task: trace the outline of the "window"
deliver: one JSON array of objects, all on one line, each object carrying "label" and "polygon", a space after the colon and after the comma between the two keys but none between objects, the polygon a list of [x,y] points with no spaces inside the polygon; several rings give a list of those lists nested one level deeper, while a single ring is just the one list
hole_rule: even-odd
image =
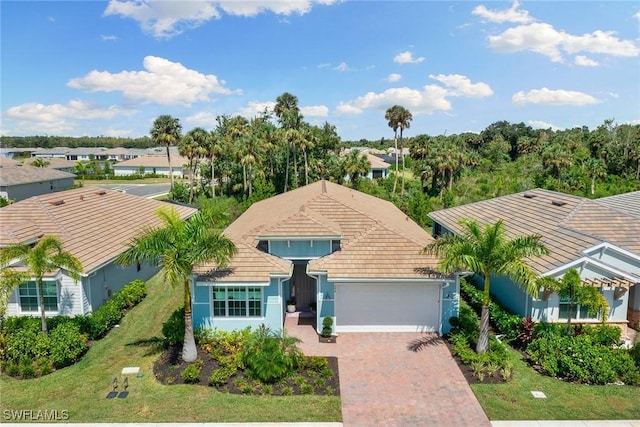
[{"label": "window", "polygon": [[[588,307],[575,304],[572,308],[572,319],[579,319],[583,320],[592,319],[596,319],[599,317],[596,315],[591,315],[589,312]],[[562,298],[559,303],[559,319],[567,319],[568,315],[569,305],[569,300]]]},{"label": "window", "polygon": [[262,291],[260,287],[213,287],[213,315],[217,317],[261,317]]},{"label": "window", "polygon": [[[30,282],[19,286],[19,291],[20,305],[22,312],[39,312],[39,302],[37,284],[34,282]],[[53,281],[45,281],[43,284],[43,290],[45,311],[51,311],[58,312],[57,295],[57,282]]]}]

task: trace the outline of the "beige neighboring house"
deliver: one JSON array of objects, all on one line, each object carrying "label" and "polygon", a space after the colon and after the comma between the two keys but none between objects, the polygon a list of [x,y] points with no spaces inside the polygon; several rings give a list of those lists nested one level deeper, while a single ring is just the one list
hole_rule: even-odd
[{"label": "beige neighboring house", "polygon": [[255,203],[224,231],[235,243],[239,251],[226,270],[217,270],[214,265],[204,265],[196,269],[193,286],[193,309],[194,327],[217,328],[227,330],[265,325],[275,329],[282,329],[288,301],[294,299],[298,310],[315,309],[316,328],[321,331],[323,317],[333,317],[335,332],[385,332],[430,331],[445,333],[449,331],[449,318],[458,314],[458,280],[456,276],[444,277],[433,270],[438,262],[433,256],[421,254],[421,249],[433,240],[429,234],[391,203],[340,185],[325,181],[320,181]]},{"label": "beige neighboring house", "polygon": [[0,196],[8,200],[19,201],[23,200],[29,197],[51,193],[71,188],[74,184],[75,175],[69,172],[65,172],[50,168],[41,168],[29,166],[16,165],[10,166],[0,165]]},{"label": "beige neighboring house", "polygon": [[[159,270],[155,265],[141,264],[124,267],[114,264],[114,259],[127,248],[132,238],[146,227],[161,225],[156,213],[160,207],[176,209],[182,218],[187,218],[196,213],[195,209],[118,192],[91,187],[85,187],[53,194],[32,197],[0,209],[0,247],[16,243],[31,244],[48,235],[56,236],[62,241],[65,250],[71,253],[81,261],[83,268],[81,281],[77,283],[62,269],[45,277],[44,295],[46,314],[50,316],[59,315],[83,315],[94,311],[125,285],[135,279],[147,280]],[[10,298],[7,315],[38,315],[38,290],[34,281],[17,287]]]},{"label": "beige neighboring house", "polygon": [[[161,155],[146,155],[119,162],[113,165],[114,176],[124,176],[140,174],[142,170],[144,174],[155,174],[169,176],[169,164],[167,159],[166,152]],[[173,173],[174,177],[183,177],[188,175],[188,159],[182,156],[178,156],[171,154],[171,162],[173,169]]]},{"label": "beige neighboring house", "polygon": [[45,167],[54,169],[66,172],[72,173],[77,163],[76,161],[67,160],[62,158],[56,157],[40,157],[36,158],[32,157],[24,160],[22,164],[29,166],[33,166],[33,163],[36,162],[42,161],[47,163]]}]

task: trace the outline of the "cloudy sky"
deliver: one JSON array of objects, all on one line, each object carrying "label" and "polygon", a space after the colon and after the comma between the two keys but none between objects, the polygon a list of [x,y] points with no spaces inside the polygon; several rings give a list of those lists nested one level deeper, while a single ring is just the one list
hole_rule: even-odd
[{"label": "cloudy sky", "polygon": [[162,113],[180,118],[185,131],[197,126],[213,129],[216,114],[252,116],[272,104],[285,90],[297,96],[306,121],[315,124],[334,123],[343,139],[393,137],[383,116],[386,109],[397,103],[412,111],[414,119],[406,135],[479,132],[494,121],[524,122],[536,128],[567,128],[586,125],[593,129],[609,118],[621,123],[640,123],[640,3],[633,1],[377,1],[293,0],[219,1],[115,0],[107,1],[1,1],[1,60],[0,131],[1,135],[147,136],[154,119]]}]

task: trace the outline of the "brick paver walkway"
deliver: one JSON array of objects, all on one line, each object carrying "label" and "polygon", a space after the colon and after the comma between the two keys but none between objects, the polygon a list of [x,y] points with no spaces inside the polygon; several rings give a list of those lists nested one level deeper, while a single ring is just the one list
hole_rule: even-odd
[{"label": "brick paver walkway", "polygon": [[[306,355],[337,356],[339,361],[340,387],[344,425],[361,427],[376,426],[491,426],[489,421],[452,357],[446,345],[434,334],[406,333],[359,333],[341,334],[335,344],[319,343],[313,326],[296,314],[287,316],[285,327],[288,333],[302,339],[301,348]],[[421,343],[419,351],[410,350],[412,344]]]}]

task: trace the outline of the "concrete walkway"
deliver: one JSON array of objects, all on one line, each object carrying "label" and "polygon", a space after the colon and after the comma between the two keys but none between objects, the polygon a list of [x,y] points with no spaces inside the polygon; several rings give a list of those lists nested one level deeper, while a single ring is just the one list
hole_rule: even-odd
[{"label": "concrete walkway", "polygon": [[336,356],[339,360],[340,388],[344,426],[470,426],[479,427],[491,425],[443,341],[434,334],[408,333],[359,333],[341,334],[336,343],[320,343],[311,321],[296,314],[287,316],[285,327],[288,333],[302,339],[301,349],[307,355]]}]

